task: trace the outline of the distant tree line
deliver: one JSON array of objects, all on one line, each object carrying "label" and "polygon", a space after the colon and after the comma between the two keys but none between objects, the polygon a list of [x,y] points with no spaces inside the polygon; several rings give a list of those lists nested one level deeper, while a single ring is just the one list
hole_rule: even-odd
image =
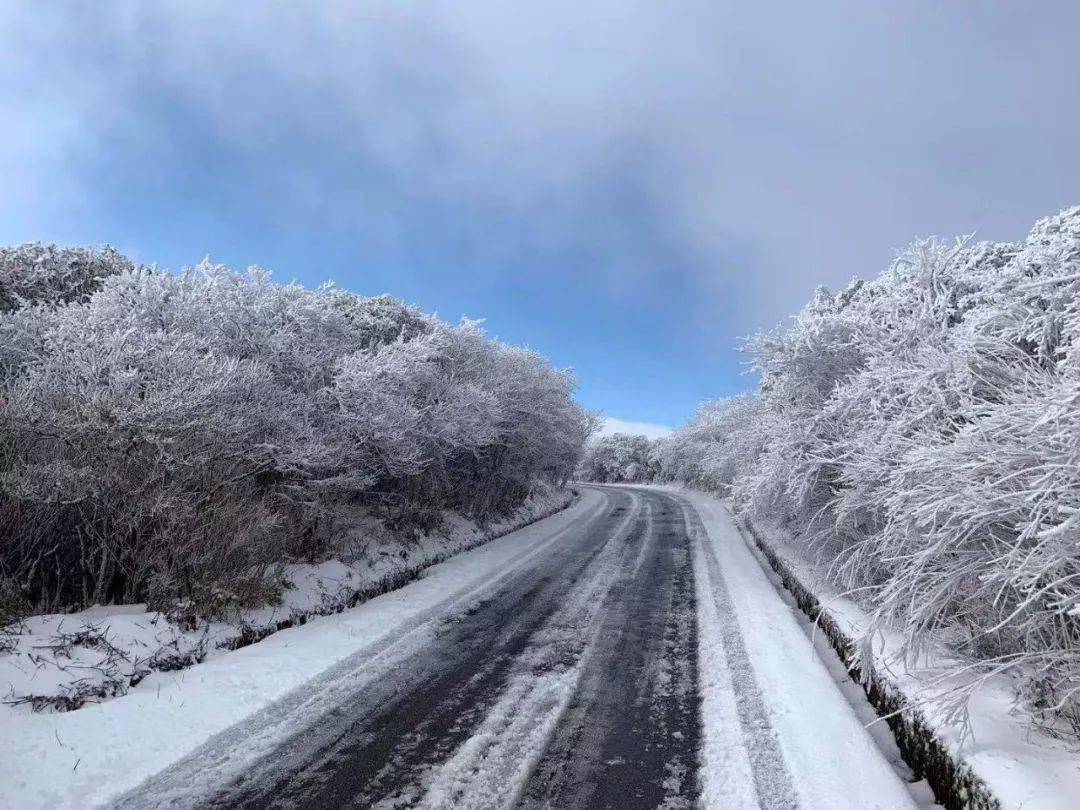
[{"label": "distant tree line", "polygon": [[241,274],[209,263],[177,274],[135,264],[110,248],[98,251],[32,244],[0,250],[0,611],[52,610],[92,603],[189,600],[210,610],[220,603],[256,603],[264,598],[268,571],[283,559],[316,560],[338,551],[357,513],[371,513],[402,534],[433,530],[447,509],[483,521],[516,509],[536,486],[564,484],[577,463],[591,420],[574,399],[575,379],[535,353],[488,339],[476,323],[447,324],[389,297],[366,298],[328,285],[316,290],[274,283],[258,268]]},{"label": "distant tree line", "polygon": [[617,433],[592,440],[587,444],[576,473],[579,479],[601,483],[644,482],[656,480],[660,472],[655,453],[655,444],[643,435]]}]

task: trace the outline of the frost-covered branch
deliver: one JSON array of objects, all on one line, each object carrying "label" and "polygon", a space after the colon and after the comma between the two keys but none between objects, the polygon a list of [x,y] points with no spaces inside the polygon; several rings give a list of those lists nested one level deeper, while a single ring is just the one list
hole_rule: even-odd
[{"label": "frost-covered branch", "polygon": [[31,245],[0,251],[0,581],[4,604],[53,610],[95,602],[147,600],[164,606],[179,598],[208,609],[269,599],[267,572],[287,558],[317,559],[340,549],[348,526],[342,515],[362,507],[404,533],[432,529],[450,509],[483,521],[516,508],[537,482],[563,483],[576,465],[589,423],[573,397],[576,380],[532,352],[491,341],[475,323],[447,324],[388,297],[364,298],[330,286],[314,290],[276,284],[257,267],[241,274],[209,263],[177,274],[136,266],[116,254]]}]

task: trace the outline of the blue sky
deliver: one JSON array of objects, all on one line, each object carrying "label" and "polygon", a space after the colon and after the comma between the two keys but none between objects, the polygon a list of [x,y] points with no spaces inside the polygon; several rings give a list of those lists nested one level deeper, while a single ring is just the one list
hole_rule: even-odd
[{"label": "blue sky", "polygon": [[1021,238],[1035,219],[1080,201],[1080,55],[1080,4],[952,3],[550,2],[539,3],[202,3],[2,4],[0,22],[0,242],[112,243],[139,259],[177,268],[207,256],[238,268],[255,263],[310,285],[329,279],[364,294],[389,292],[447,318],[484,317],[490,334],[538,349],[580,375],[582,402],[623,420],[678,425],[701,400],[747,389],[737,337],[782,322],[821,285],[875,274],[914,236],[971,234],[994,239]]}]

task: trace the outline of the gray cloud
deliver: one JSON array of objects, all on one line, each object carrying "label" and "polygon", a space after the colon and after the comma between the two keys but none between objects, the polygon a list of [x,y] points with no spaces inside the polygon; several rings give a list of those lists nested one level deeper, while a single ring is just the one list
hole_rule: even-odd
[{"label": "gray cloud", "polygon": [[[734,335],[778,321],[806,299],[815,285],[876,273],[912,236],[975,231],[992,238],[1020,237],[1034,218],[1076,201],[1080,159],[1075,142],[1080,106],[1076,3],[1046,5],[903,3],[602,2],[254,4],[194,2],[6,6],[0,14],[0,88],[7,133],[0,137],[1,214],[10,238],[94,200],[100,161],[136,153],[163,172],[194,160],[193,132],[213,135],[251,165],[251,192],[274,198],[279,217],[358,228],[388,256],[410,250],[417,206],[475,210],[475,226],[456,225],[456,250],[491,256],[489,268],[531,253],[556,260],[564,248],[595,260],[593,282],[612,297],[664,297],[677,279],[693,309],[686,314],[708,348],[731,346]],[[269,157],[274,176],[258,178],[254,166]]]}]

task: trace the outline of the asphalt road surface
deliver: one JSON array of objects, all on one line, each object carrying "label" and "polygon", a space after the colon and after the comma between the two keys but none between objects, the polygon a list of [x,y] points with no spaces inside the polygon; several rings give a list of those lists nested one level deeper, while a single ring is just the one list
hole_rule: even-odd
[{"label": "asphalt road surface", "polygon": [[732,728],[719,736],[733,745],[730,806],[801,807],[797,787],[737,623],[725,620],[733,610],[715,559],[699,542],[703,531],[698,515],[679,495],[654,489],[594,488],[586,492],[589,507],[528,559],[455,604],[336,676],[333,701],[289,700],[261,720],[264,727],[292,723],[270,749],[221,784],[203,777],[260,726],[234,731],[150,781],[118,804],[123,807],[172,806],[279,808],[372,807],[680,808],[703,804],[701,771],[705,764],[698,603],[707,581],[724,669],[724,699],[730,703]]}]

